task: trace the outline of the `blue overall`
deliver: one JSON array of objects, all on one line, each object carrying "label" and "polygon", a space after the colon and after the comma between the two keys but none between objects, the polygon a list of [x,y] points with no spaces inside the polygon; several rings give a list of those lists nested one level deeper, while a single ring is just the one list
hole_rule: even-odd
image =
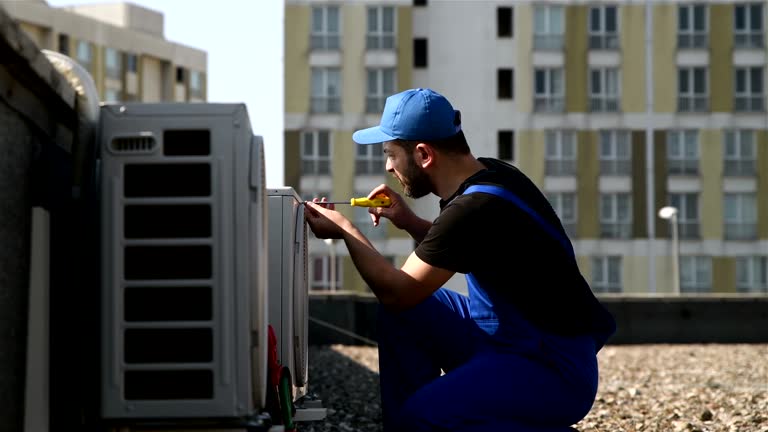
[{"label": "blue overall", "polygon": [[[471,273],[466,275],[469,297],[441,288],[420,304],[403,312],[394,313],[379,307],[379,355],[384,431],[567,431],[590,411],[596,394],[598,382],[597,352],[604,341],[589,335],[565,337],[543,331],[525,320],[515,306],[497,298],[498,294],[484,289]],[[536,219],[551,234],[563,239],[564,246],[574,255],[570,243],[516,196],[503,188],[484,185],[472,185],[464,193],[491,193],[512,201]]]}]

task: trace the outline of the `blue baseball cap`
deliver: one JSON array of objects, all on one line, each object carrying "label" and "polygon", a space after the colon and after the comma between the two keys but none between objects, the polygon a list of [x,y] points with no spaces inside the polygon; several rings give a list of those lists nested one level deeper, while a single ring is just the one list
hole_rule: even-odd
[{"label": "blue baseball cap", "polygon": [[444,96],[429,88],[415,88],[387,97],[380,125],[354,132],[352,139],[359,144],[376,144],[397,139],[412,140],[435,141],[451,137],[461,131],[460,113],[452,107],[450,103]]}]

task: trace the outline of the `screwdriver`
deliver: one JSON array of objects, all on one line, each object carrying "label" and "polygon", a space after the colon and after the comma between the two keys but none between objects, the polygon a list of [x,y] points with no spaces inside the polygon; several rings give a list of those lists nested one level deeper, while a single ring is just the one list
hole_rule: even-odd
[{"label": "screwdriver", "polygon": [[351,198],[350,201],[324,202],[319,202],[315,204],[348,204],[352,206],[365,207],[388,207],[391,205],[391,201],[389,197],[383,194],[380,194],[373,198],[362,197],[358,198]]}]

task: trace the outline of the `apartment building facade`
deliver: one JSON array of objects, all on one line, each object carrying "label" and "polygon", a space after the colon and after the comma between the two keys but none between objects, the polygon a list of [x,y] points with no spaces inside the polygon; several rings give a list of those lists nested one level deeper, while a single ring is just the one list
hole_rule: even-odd
[{"label": "apartment building facade", "polygon": [[129,3],[114,3],[94,4],[66,7],[52,7],[43,0],[13,0],[0,2],[5,10],[13,17],[40,48],[59,52],[72,58],[91,73],[102,101],[108,102],[123,101],[162,102],[200,102],[207,100],[207,55],[205,51],[166,40],[164,36],[164,16],[159,12]]},{"label": "apartment building facade", "polygon": [[[658,209],[671,205],[678,209],[680,291],[684,293],[768,293],[768,117],[765,100],[768,77],[767,2],[669,1],[630,2],[534,1],[352,1],[288,0],[286,8],[286,183],[296,185],[306,197],[333,190],[334,199],[365,191],[365,175],[354,165],[378,156],[353,146],[351,131],[377,123],[381,97],[414,86],[432,87],[446,95],[463,114],[463,127],[475,155],[497,157],[516,164],[546,193],[572,239],[582,271],[597,293],[672,293],[674,273],[669,221],[658,218]],[[389,228],[384,246],[400,240],[399,247],[387,250],[398,264],[411,249],[406,237]],[[434,218],[438,213],[435,199],[419,199],[412,204],[423,217]],[[350,261],[341,259],[344,289],[360,288]],[[321,156],[328,168],[323,174],[307,172],[305,165]],[[312,106],[316,98],[330,96],[339,102],[334,106]],[[320,269],[328,249],[319,244],[313,251]],[[391,43],[375,40],[391,33]],[[329,272],[316,271],[318,280]]]}]

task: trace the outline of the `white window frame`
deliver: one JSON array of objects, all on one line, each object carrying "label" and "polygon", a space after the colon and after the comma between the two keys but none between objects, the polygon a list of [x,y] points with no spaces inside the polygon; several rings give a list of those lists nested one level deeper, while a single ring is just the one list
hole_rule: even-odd
[{"label": "white window frame", "polygon": [[570,130],[549,130],[545,132],[545,174],[548,176],[571,176],[576,174],[576,164],[578,148],[576,131]]},{"label": "white window frame", "polygon": [[[310,49],[315,50],[340,50],[341,28],[342,21],[340,8],[336,6],[327,5],[329,6],[313,6],[312,11],[310,29]],[[335,12],[336,25],[337,31],[330,30],[332,17]],[[319,28],[315,28],[315,14],[320,13],[320,24]]]},{"label": "white window frame", "polygon": [[754,176],[756,172],[757,155],[756,134],[755,130],[745,129],[735,129],[723,131],[723,154],[724,165],[723,176]]},{"label": "white window frame", "polygon": [[708,256],[680,256],[680,289],[682,293],[708,293],[712,291],[712,259]]},{"label": "white window frame", "polygon": [[[761,112],[765,110],[765,78],[763,66],[750,66],[748,67],[736,67],[734,73],[734,110],[738,112]],[[762,88],[755,90],[755,83],[753,79],[757,75]],[[744,85],[744,89],[739,91],[739,77],[743,76]]]},{"label": "white window frame", "polygon": [[395,68],[368,68],[367,73],[366,108],[366,113],[382,113],[387,97],[395,93],[397,86],[397,72]]},{"label": "white window frame", "polygon": [[[708,45],[709,21],[709,9],[708,5],[700,3],[694,3],[690,4],[682,4],[678,5],[678,37],[677,41],[679,49],[705,49]],[[697,10],[703,10],[704,16],[704,29],[697,29],[695,25],[695,14]],[[684,26],[682,22],[682,10],[687,12],[688,21]]]},{"label": "white window frame", "polygon": [[[588,18],[589,48],[596,50],[619,50],[619,44],[620,20],[619,7],[614,4],[604,4],[606,5],[593,6],[590,8]],[[607,11],[612,8],[615,15],[615,24],[616,28],[612,31],[607,31]],[[594,20],[593,11],[597,11],[599,16],[598,21],[598,30],[593,29]]]},{"label": "white window frame", "polygon": [[[678,112],[707,112],[709,104],[709,75],[707,66],[686,66],[678,68]],[[695,88],[695,76],[697,72],[703,73],[704,81],[704,92],[697,92]],[[683,91],[683,81],[687,81],[686,83],[687,91]],[[685,79],[682,78],[684,73]]]},{"label": "white window frame", "polygon": [[607,175],[630,176],[632,173],[632,148],[630,131],[626,130],[601,130],[599,134],[600,158],[600,175]]},{"label": "white window frame", "polygon": [[[620,103],[621,81],[619,69],[614,67],[602,67],[600,68],[594,68],[590,69],[589,74],[590,108],[591,112],[618,112]],[[594,83],[596,74],[597,74],[600,89],[596,89]],[[613,84],[613,88],[610,88],[611,84]]]},{"label": "white window frame", "polygon": [[753,240],[757,238],[757,198],[756,193],[744,192],[746,193],[725,193],[723,197],[723,212],[724,234],[726,240]]},{"label": "white window frame", "polygon": [[560,220],[562,225],[569,237],[575,237],[577,229],[578,208],[577,203],[577,197],[575,192],[549,192],[546,195],[550,204]]},{"label": "white window frame", "polygon": [[[302,175],[330,175],[331,169],[333,150],[332,136],[330,131],[324,130],[313,130],[309,131],[303,131],[300,136],[300,152],[302,164]],[[321,154],[321,140],[323,137],[327,143],[327,155]]]},{"label": "white window frame", "polygon": [[380,144],[362,145],[356,145],[355,162],[355,175],[382,175],[386,174],[386,156],[383,151],[383,146]]},{"label": "white window frame", "polygon": [[680,238],[685,239],[695,239],[700,237],[700,206],[698,193],[690,192],[670,192],[668,198],[669,205],[676,208],[678,212],[676,218],[678,226],[678,230]]},{"label": "white window frame", "polygon": [[189,87],[190,97],[199,98],[203,98],[203,73],[199,71],[195,70],[190,70],[189,77]]},{"label": "white window frame", "polygon": [[[747,3],[738,3],[734,5],[734,19],[733,23],[734,39],[734,48],[739,49],[750,49],[761,48],[764,46],[765,18],[765,10],[764,3],[756,2],[749,2]],[[754,11],[752,6],[759,6],[760,21],[761,27],[757,29],[751,27],[752,15]],[[743,8],[745,16],[744,20],[745,28],[738,28],[736,18],[739,8]]]},{"label": "white window frame", "polygon": [[[564,101],[565,89],[564,72],[563,68],[535,68],[534,73],[534,111],[539,112],[562,112],[564,109]],[[544,93],[539,93],[537,87],[537,81],[539,73],[543,73],[544,85]],[[559,88],[555,88],[555,82],[559,82]]]},{"label": "white window frame", "polygon": [[[594,293],[620,293],[623,291],[622,256],[592,256],[592,281],[591,287]],[[618,276],[612,279],[612,275]]]},{"label": "white window frame", "polygon": [[111,79],[118,80],[122,80],[122,53],[116,49],[109,47],[105,47],[105,57],[104,61],[105,67],[105,73],[106,77]]},{"label": "white window frame", "polygon": [[[312,254],[309,265],[309,289],[312,291],[330,291],[332,286],[331,281],[331,260],[330,254],[325,255],[317,254]],[[336,270],[334,275],[335,281],[335,290],[339,290],[342,285],[343,274],[342,267],[342,260],[337,255],[335,258],[335,264]],[[318,263],[321,267],[321,275],[319,280],[315,278],[316,271]]]},{"label": "white window frame", "polygon": [[[367,10],[367,17],[366,50],[394,50],[396,47],[397,23],[397,12],[394,6],[370,6]],[[384,20],[385,12],[392,14],[392,30],[384,30]],[[373,18],[371,14],[375,15]]]},{"label": "white window frame", "polygon": [[[600,193],[600,201],[599,205],[601,238],[624,239],[628,239],[632,237],[632,225],[633,221],[632,208],[632,194],[621,192]],[[620,211],[621,205],[626,205],[626,213],[622,216]],[[606,214],[606,203],[610,210],[610,214]]]},{"label": "white window frame", "polygon": [[93,50],[94,52],[93,45],[89,41],[83,40],[78,40],[76,47],[76,58],[78,62],[82,65],[88,70],[90,70],[92,66],[94,55]]},{"label": "white window frame", "polygon": [[[310,108],[312,113],[340,113],[341,109],[341,95],[342,91],[341,72],[340,68],[334,67],[330,68],[322,67],[318,67],[311,70],[311,99]],[[335,92],[331,90],[335,87]]]},{"label": "white window frame", "polygon": [[736,286],[737,292],[744,293],[768,293],[768,256],[744,256],[742,257],[737,257],[736,262],[737,273]]},{"label": "white window frame", "polygon": [[[699,171],[699,134],[697,130],[669,130],[667,136],[667,170],[669,175],[697,175]],[[675,143],[677,146],[677,151],[675,151]]]},{"label": "white window frame", "polygon": [[[562,49],[564,45],[565,19],[565,8],[561,5],[536,5],[534,8],[534,20],[533,24],[534,34],[534,50],[558,50]],[[538,28],[539,17],[543,18],[543,24],[544,28]],[[553,24],[555,20],[559,20],[559,33]]]}]

